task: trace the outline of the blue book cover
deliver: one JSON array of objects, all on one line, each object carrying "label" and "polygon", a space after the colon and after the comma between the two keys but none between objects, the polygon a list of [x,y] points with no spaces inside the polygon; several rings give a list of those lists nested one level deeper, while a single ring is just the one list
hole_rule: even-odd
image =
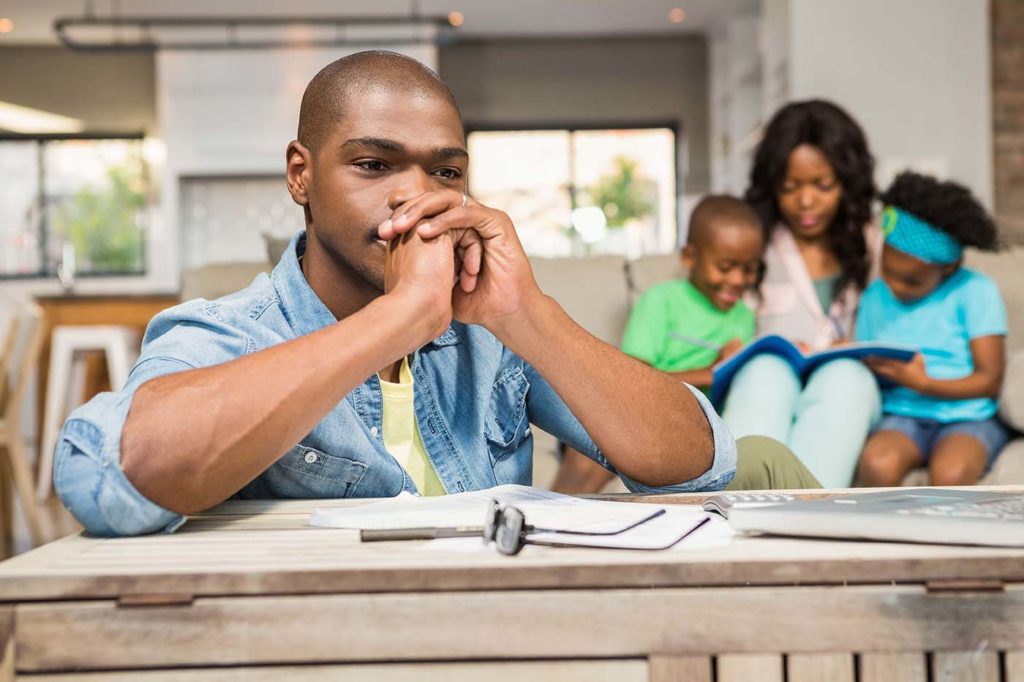
[{"label": "blue book cover", "polygon": [[733,377],[747,362],[758,355],[769,354],[779,356],[788,362],[803,382],[819,366],[832,360],[844,358],[861,359],[871,356],[889,358],[902,361],[910,361],[919,350],[908,346],[873,342],[853,342],[805,355],[793,342],[779,335],[768,335],[756,339],[734,355],[713,368],[713,382],[711,392],[711,401],[717,408],[721,408]]}]

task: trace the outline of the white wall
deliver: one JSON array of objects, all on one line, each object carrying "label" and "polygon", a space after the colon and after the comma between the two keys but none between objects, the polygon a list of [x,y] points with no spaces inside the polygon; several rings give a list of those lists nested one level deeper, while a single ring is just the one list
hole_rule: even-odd
[{"label": "white wall", "polygon": [[710,99],[712,155],[711,159],[712,187],[714,191],[742,194],[746,186],[754,147],[760,138],[760,128],[764,120],[763,101],[763,79],[764,59],[763,50],[759,49],[759,18],[756,7],[733,13],[713,28],[710,38]]},{"label": "white wall", "polygon": [[[202,51],[163,51],[156,58],[159,132],[167,151],[162,183],[161,214],[163,227],[151,233],[151,252],[161,255],[151,265],[152,282],[177,290],[181,259],[180,176],[211,176],[284,175],[286,145],[295,138],[301,97],[307,83],[323,66],[358,49],[292,49],[288,50]],[[393,48],[436,70],[437,50],[433,45]],[[254,222],[250,241],[259,242],[261,228]]]},{"label": "white wall", "polygon": [[992,198],[991,86],[990,67],[989,2],[980,0],[789,0],[790,66],[790,99],[825,97],[842,105],[863,125],[878,162],[878,181],[885,184],[897,170],[911,166],[965,183],[990,207]]}]

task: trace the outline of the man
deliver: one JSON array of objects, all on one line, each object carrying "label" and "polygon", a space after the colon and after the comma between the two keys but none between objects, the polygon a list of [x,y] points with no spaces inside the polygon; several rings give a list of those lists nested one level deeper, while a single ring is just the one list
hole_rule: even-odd
[{"label": "man", "polygon": [[262,275],[245,290],[216,301],[193,300],[164,312],[151,321],[139,360],[123,390],[98,396],[72,414],[63,428],[56,455],[55,486],[64,504],[89,531],[98,535],[128,535],[176,529],[186,516],[232,497],[375,497],[410,492],[454,493],[508,483],[531,483],[533,422],[619,474],[633,491],[721,490],[734,476],[735,442],[701,393],[623,354],[582,330],[538,287],[509,217],[466,197],[467,154],[462,121],[452,95],[436,75],[412,59],[392,53],[366,52],[339,59],[314,76],[303,97],[297,139],[287,146],[287,184],[293,200],[305,210],[305,225],[270,276]]}]

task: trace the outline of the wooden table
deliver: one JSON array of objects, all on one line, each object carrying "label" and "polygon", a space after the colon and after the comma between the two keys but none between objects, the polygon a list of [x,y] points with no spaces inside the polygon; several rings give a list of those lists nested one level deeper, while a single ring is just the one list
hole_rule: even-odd
[{"label": "wooden table", "polygon": [[[331,680],[533,680],[790,680],[1024,680],[1024,550],[742,537],[725,547],[701,551],[636,552],[528,547],[516,558],[485,551],[427,551],[420,542],[359,544],[354,531],[307,528],[307,514],[316,507],[350,504],[344,501],[284,501],[280,502],[230,502],[192,519],[177,534],[110,540],[71,536],[0,564],[0,679],[63,680]],[[657,498],[671,503],[697,503],[702,495]]]}]

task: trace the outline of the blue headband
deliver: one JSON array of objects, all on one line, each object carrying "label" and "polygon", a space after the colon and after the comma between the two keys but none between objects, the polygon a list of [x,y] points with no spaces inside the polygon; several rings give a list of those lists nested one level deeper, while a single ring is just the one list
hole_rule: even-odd
[{"label": "blue headband", "polygon": [[882,227],[886,244],[904,253],[929,263],[944,265],[956,263],[962,258],[963,246],[949,235],[923,220],[901,209],[887,205],[882,214]]}]

